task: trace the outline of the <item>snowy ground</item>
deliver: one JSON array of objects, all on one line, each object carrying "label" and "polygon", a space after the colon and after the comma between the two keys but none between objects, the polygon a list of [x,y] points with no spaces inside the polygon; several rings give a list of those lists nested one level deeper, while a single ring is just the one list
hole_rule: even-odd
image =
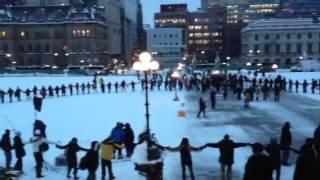
[{"label": "snowy ground", "polygon": [[[265,144],[269,142],[270,137],[278,137],[282,126],[285,121],[289,121],[293,124],[294,146],[299,148],[305,137],[311,136],[314,129],[319,123],[318,117],[320,108],[317,98],[319,95],[310,95],[313,99],[299,95],[286,94],[282,98],[280,103],[268,102],[254,102],[250,110],[242,110],[243,102],[237,101],[232,97],[225,101],[218,99],[217,111],[209,111],[207,119],[195,119],[199,94],[194,92],[179,92],[180,102],[173,102],[174,92],[156,91],[150,93],[151,111],[151,124],[152,132],[156,133],[159,142],[163,145],[175,146],[179,144],[182,137],[189,137],[191,145],[200,146],[209,142],[219,141],[227,132],[235,141],[252,143],[258,141]],[[44,100],[43,112],[39,115],[48,125],[47,133],[50,140],[59,141],[66,143],[74,136],[78,138],[81,145],[87,148],[92,140],[102,140],[109,135],[110,131],[118,121],[131,123],[136,135],[143,130],[145,125],[144,110],[144,95],[138,87],[136,92],[82,95],[62,98],[48,99]],[[7,121],[6,116],[11,120],[16,130],[22,131],[22,135],[24,139],[30,138],[34,119],[33,105],[29,100],[24,102],[0,105],[0,133],[11,126]],[[56,85],[91,81],[93,77],[49,77],[25,78],[14,77],[10,78],[0,78],[0,88],[4,88],[20,86],[22,88],[45,85]],[[193,154],[195,174],[198,180],[219,179],[218,149],[206,149],[201,152]],[[180,155],[176,153],[165,153],[165,160],[164,175],[167,180],[181,179],[180,164]],[[117,179],[124,180],[128,179],[137,180],[144,179],[135,172],[132,162],[120,162],[113,165],[114,172]],[[252,152],[249,147],[236,149],[233,180],[241,179],[246,161]],[[30,145],[27,145],[27,156],[24,161],[26,175],[21,179],[26,180],[34,179],[34,162]],[[54,171],[45,171],[47,180],[65,179],[65,168]],[[52,165],[55,157],[63,152],[52,146],[45,156],[46,161]],[[294,166],[283,168],[281,180],[291,180]],[[105,81],[135,80],[135,77],[106,77]],[[177,118],[177,112],[182,109],[186,110],[187,118]],[[296,74],[292,77],[301,78],[306,78],[306,74]],[[0,155],[0,166],[4,166],[4,158]],[[81,171],[80,176],[85,180],[86,172]],[[319,78],[319,74],[312,74],[310,78]],[[295,155],[290,161],[295,163]],[[183,101],[187,106],[181,107]],[[79,157],[84,155],[80,152]],[[100,168],[98,174],[100,178]],[[206,94],[202,95],[208,98]]]}]

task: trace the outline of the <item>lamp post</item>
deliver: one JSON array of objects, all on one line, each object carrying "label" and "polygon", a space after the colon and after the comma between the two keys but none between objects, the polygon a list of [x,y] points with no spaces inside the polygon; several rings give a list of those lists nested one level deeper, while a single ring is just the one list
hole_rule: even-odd
[{"label": "lamp post", "polygon": [[[152,58],[149,52],[144,52],[139,55],[139,59],[140,61],[135,62],[133,65],[133,69],[137,71],[145,73],[144,74],[144,78],[145,100],[145,105],[146,115],[145,113],[146,121],[146,125],[147,145],[148,149],[149,150],[151,146],[150,127],[150,119],[149,108],[149,104],[148,89],[149,91],[148,82],[148,74],[150,71],[157,70],[159,67],[159,63],[156,61],[152,61]],[[148,153],[148,160],[152,160],[152,158],[149,152],[150,151],[147,151]]]}]

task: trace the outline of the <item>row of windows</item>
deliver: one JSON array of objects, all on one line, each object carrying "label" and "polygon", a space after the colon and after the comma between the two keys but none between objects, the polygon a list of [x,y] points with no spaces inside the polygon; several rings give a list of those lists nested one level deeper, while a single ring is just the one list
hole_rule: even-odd
[{"label": "row of windows", "polygon": [[[315,45],[311,43],[309,43],[306,45],[306,49],[304,49],[302,44],[300,43],[299,43],[295,45],[295,52],[293,49],[294,45],[292,44],[285,44],[285,52],[281,51],[281,45],[279,44],[274,45],[274,52],[279,54],[280,53],[288,53],[286,54],[295,53],[301,54],[304,52],[302,51],[307,51],[308,54],[312,54],[314,53],[314,49]],[[273,46],[267,44],[263,46],[263,49],[265,54],[269,54],[271,53],[271,49]],[[259,45],[255,45],[254,48],[254,52],[257,52],[254,54],[258,54],[262,51],[260,51],[260,47]],[[318,43],[318,53],[320,53],[320,43]]]},{"label": "row of windows", "polygon": [[189,26],[188,29],[191,30],[208,30],[208,26],[204,25],[205,26],[197,25],[195,26]]},{"label": "row of windows", "polygon": [[222,40],[218,39],[214,40],[190,40],[187,42],[191,45],[192,44],[199,44],[202,45],[200,44],[205,45],[212,43],[222,43]]},{"label": "row of windows", "polygon": [[216,32],[211,33],[205,32],[207,33],[189,33],[189,37],[209,37],[210,36],[215,37],[222,36],[222,33]]},{"label": "row of windows", "polygon": [[153,34],[154,39],[155,38],[159,37],[158,38],[164,37],[165,38],[170,37],[170,38],[174,37],[178,38],[180,36],[177,34],[162,34],[164,35],[160,34]]},{"label": "row of windows", "polygon": [[174,24],[184,24],[186,23],[186,19],[180,18],[182,19],[175,18],[171,19],[158,19],[154,21],[158,24],[169,24],[167,23]]},{"label": "row of windows", "polygon": [[79,30],[80,29],[76,30],[73,30],[72,33],[74,37],[86,37],[90,36],[90,32],[91,33],[89,29],[85,29]]},{"label": "row of windows", "polygon": [[[306,36],[310,39],[312,39],[314,36],[312,32],[308,32]],[[290,33],[286,33],[288,34],[285,34],[286,39],[291,39],[293,36],[294,35]],[[269,34],[264,34],[264,40],[270,40],[271,35]],[[301,33],[297,33],[295,37],[298,39],[302,39],[303,34]],[[273,36],[277,39],[281,39],[282,36],[283,38],[283,35],[282,35],[278,33]],[[255,41],[259,41],[261,35],[257,34],[255,35],[254,36]],[[320,33],[318,33],[318,38],[320,38]]]},{"label": "row of windows", "polygon": [[[33,37],[36,39],[44,39],[49,38],[51,37],[49,32],[45,31],[36,31],[34,32],[33,33]],[[30,33],[27,31],[20,31],[18,34],[19,37],[23,39],[31,38],[30,37]],[[65,38],[65,33],[62,31],[56,30],[53,35],[54,38]]]}]

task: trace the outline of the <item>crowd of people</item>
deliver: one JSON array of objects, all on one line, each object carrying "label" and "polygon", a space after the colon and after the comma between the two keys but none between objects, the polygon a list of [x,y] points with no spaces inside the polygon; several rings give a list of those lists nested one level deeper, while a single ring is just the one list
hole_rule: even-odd
[{"label": "crowd of people", "polygon": [[[273,79],[264,77],[260,78],[256,76],[253,78],[249,78],[248,76],[236,74],[230,74],[227,76],[222,78],[209,74],[184,74],[180,79],[176,79],[170,76],[170,72],[163,77],[160,73],[155,73],[148,81],[149,87],[152,92],[155,89],[160,90],[162,89],[170,91],[177,89],[182,90],[184,89],[188,91],[194,90],[204,92],[211,89],[209,87],[215,87],[214,91],[218,93],[222,92],[224,99],[226,99],[230,90],[236,95],[238,100],[245,98],[245,107],[249,107],[249,102],[253,100],[267,100],[273,91],[275,101],[280,101],[280,92],[299,93],[300,86],[302,88],[302,92],[307,94],[309,87],[314,95],[318,89],[320,95],[320,80],[312,79],[311,83],[306,80],[302,82],[296,81],[279,76]],[[132,91],[136,91],[136,86],[140,83],[142,91],[144,89],[145,81],[138,76],[138,81],[127,82],[124,80],[115,83],[109,82],[105,83],[104,78],[95,76],[93,82],[69,84],[67,85],[63,84],[59,86],[47,86],[28,88],[24,90],[18,87],[16,89],[10,88],[6,90],[0,88],[0,103],[10,102],[11,104],[15,98],[18,102],[22,100],[23,94],[26,100],[31,100],[33,96],[39,95],[43,98],[63,97],[68,95],[72,96],[74,95],[96,93],[126,92],[129,87]]]},{"label": "crowd of people", "polygon": [[[281,180],[281,166],[290,166],[289,159],[291,151],[298,154],[293,180],[318,180],[320,177],[320,125],[315,129],[313,137],[307,138],[305,142],[298,151],[292,147],[291,125],[287,121],[282,128],[280,142],[275,138],[271,138],[270,143],[264,145],[261,143],[239,142],[234,142],[227,133],[222,140],[218,142],[205,144],[199,147],[195,147],[191,145],[188,138],[183,138],[180,144],[176,147],[172,147],[161,145],[157,142],[153,144],[163,151],[167,150],[170,152],[180,152],[181,162],[182,179],[186,179],[186,167],[189,170],[191,179],[195,179],[196,176],[193,170],[192,156],[191,152],[196,151],[200,151],[206,148],[214,148],[219,150],[220,154],[218,161],[221,168],[221,179],[232,180],[232,167],[235,162],[235,156],[234,149],[248,146],[252,147],[253,154],[248,159],[244,168],[243,180],[273,180],[273,173],[275,173],[276,180]],[[101,166],[101,178],[105,179],[107,174],[105,169],[108,169],[108,173],[109,179],[116,179],[112,169],[112,160],[117,158],[119,159],[123,158],[122,149],[126,149],[126,157],[130,158],[134,152],[135,147],[143,142],[140,134],[139,141],[135,143],[135,135],[129,123],[125,124],[118,122],[111,132],[109,136],[102,141],[92,141],[90,148],[85,148],[79,145],[77,138],[73,137],[68,144],[63,145],[59,142],[47,140],[46,131],[46,124],[39,120],[36,120],[33,125],[33,136],[27,141],[23,141],[20,132],[14,131],[15,135],[13,139],[13,144],[11,141],[10,130],[5,130],[0,142],[0,146],[4,153],[6,163],[6,168],[23,172],[23,157],[27,155],[24,146],[28,144],[32,145],[35,162],[36,178],[44,177],[42,173],[42,169],[45,162],[43,155],[49,148],[49,144],[54,144],[57,148],[65,150],[64,154],[67,164],[67,178],[71,178],[70,173],[73,172],[73,179],[79,179],[77,175],[78,169],[87,170],[88,174],[87,180],[93,180],[97,179],[96,172],[99,166],[99,159]],[[11,168],[12,154],[14,150],[17,160],[15,165]],[[86,151],[85,156],[78,162],[77,152]]]},{"label": "crowd of people", "polygon": [[[124,124],[119,122],[116,125],[112,130],[109,137],[102,141],[93,141],[90,148],[84,148],[79,145],[76,137],[72,138],[69,143],[63,145],[58,141],[52,141],[47,139],[46,132],[46,126],[44,122],[40,120],[36,120],[33,125],[33,137],[26,141],[22,140],[21,133],[18,131],[14,131],[13,143],[11,140],[11,134],[9,129],[6,129],[0,141],[0,146],[4,153],[5,161],[5,165],[7,169],[11,169],[20,172],[22,175],[24,171],[23,166],[23,158],[26,156],[25,145],[30,144],[32,145],[34,160],[35,158],[35,164],[36,178],[40,178],[44,177],[42,170],[45,163],[43,154],[49,150],[49,144],[54,144],[57,148],[65,150],[63,154],[67,165],[67,178],[71,178],[70,173],[73,172],[73,179],[80,179],[77,175],[78,168],[88,171],[88,180],[96,180],[96,171],[99,165],[99,156],[101,161],[102,175],[102,179],[105,179],[106,175],[106,168],[108,169],[109,179],[114,179],[115,177],[112,170],[112,159],[120,159],[124,158],[122,154],[122,149],[126,149],[126,157],[130,158],[133,152],[135,144],[134,141],[135,135],[129,123]],[[77,153],[80,151],[85,151],[86,155],[82,158],[80,163],[78,163]],[[14,151],[16,158],[16,162],[14,166],[11,166],[12,160],[12,151]],[[99,155],[99,149],[101,149],[100,156]]]}]

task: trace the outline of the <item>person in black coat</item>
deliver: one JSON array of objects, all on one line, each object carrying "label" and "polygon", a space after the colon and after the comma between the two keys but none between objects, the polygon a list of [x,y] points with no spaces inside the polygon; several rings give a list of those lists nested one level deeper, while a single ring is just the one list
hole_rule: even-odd
[{"label": "person in black coat", "polygon": [[61,92],[62,96],[66,96],[66,86],[63,84],[61,87]]},{"label": "person in black coat", "polygon": [[206,106],[205,102],[202,97],[200,97],[199,102],[199,111],[197,115],[197,118],[200,118],[200,114],[203,113],[203,116],[205,119],[206,115],[206,111],[205,113],[206,107]]},{"label": "person in black coat", "polygon": [[292,137],[291,132],[290,130],[291,126],[289,122],[286,122],[282,128],[281,136],[280,140],[280,144],[284,147],[286,147],[282,152],[282,164],[285,166],[289,166],[288,160],[290,155],[290,151],[289,148],[291,145],[292,141]]},{"label": "person in black coat", "polygon": [[17,99],[17,101],[21,101],[21,94],[22,90],[18,87],[17,88],[14,93],[14,94]]},{"label": "person in black coat", "polygon": [[54,96],[53,88],[54,87],[50,86],[48,88],[48,96],[51,98],[55,97]]},{"label": "person in black coat", "polygon": [[88,175],[87,180],[96,180],[96,170],[98,169],[99,163],[99,143],[97,141],[93,141],[91,144],[91,147],[89,151],[87,152],[86,157],[86,168],[88,171]]},{"label": "person in black coat", "polygon": [[56,145],[57,148],[62,149],[66,149],[65,154],[67,161],[68,168],[67,173],[67,178],[71,178],[70,173],[73,168],[73,171],[74,179],[78,179],[77,174],[78,169],[77,152],[81,151],[80,150],[84,151],[88,151],[88,149],[83,148],[78,145],[78,141],[76,138],[72,138],[72,140],[66,145]]},{"label": "person in black coat", "polygon": [[10,137],[10,130],[8,129],[6,129],[5,132],[2,137],[0,142],[0,146],[4,152],[5,160],[5,164],[7,169],[10,169],[11,167],[12,156],[11,152],[12,148]]},{"label": "person in black coat", "polygon": [[211,105],[212,109],[215,109],[216,103],[216,93],[215,89],[212,89],[210,93],[210,97]]},{"label": "person in black coat", "polygon": [[270,157],[264,154],[263,151],[263,145],[259,144],[261,143],[256,143],[252,145],[252,147],[253,155],[250,156],[245,166],[245,171],[243,180],[272,180],[272,166]]},{"label": "person in black coat", "polygon": [[319,156],[316,151],[315,148],[313,140],[314,139],[308,138],[303,146],[301,147],[300,154],[297,160],[296,164],[296,168],[295,168],[293,180],[316,180],[320,179],[319,170]]},{"label": "person in black coat", "polygon": [[295,90],[297,94],[299,91],[299,86],[300,84],[298,80],[296,80],[295,83]]},{"label": "person in black coat", "polygon": [[107,85],[108,93],[112,93],[111,92],[112,85],[110,81]]},{"label": "person in black coat", "polygon": [[32,92],[33,90],[33,95],[36,96],[38,92],[38,90],[37,86],[34,86]]},{"label": "person in black coat", "polygon": [[28,87],[25,91],[26,96],[26,100],[31,100],[30,94],[31,96],[31,91]]},{"label": "person in black coat", "polygon": [[266,145],[265,148],[266,151],[269,155],[271,159],[272,163],[272,167],[273,171],[276,171],[276,180],[280,180],[281,170],[281,150],[288,150],[297,151],[289,147],[285,146],[279,145],[276,138],[271,138],[270,144]]},{"label": "person in black coat", "polygon": [[20,132],[16,132],[16,135],[13,140],[14,142],[13,147],[15,151],[16,159],[17,159],[16,163],[14,167],[14,171],[15,170],[22,172],[23,172],[23,158],[26,154],[24,147],[24,143],[23,143],[21,138],[21,134]]},{"label": "person in black coat", "polygon": [[306,80],[305,79],[302,85],[303,87],[303,93],[307,93],[307,88],[309,84],[308,84]]},{"label": "person in black coat", "polygon": [[12,103],[12,99],[14,91],[12,90],[14,89],[9,88],[7,92],[7,93],[9,96],[9,102]]},{"label": "person in black coat", "polygon": [[36,130],[40,130],[40,136],[46,138],[46,124],[44,123],[40,120],[35,120],[34,124],[32,125],[34,126],[33,129],[33,135],[35,135]]},{"label": "person in black coat", "polygon": [[68,85],[69,91],[70,96],[73,96],[73,85],[71,84]]},{"label": "person in black coat", "polygon": [[188,138],[183,138],[179,146],[174,148],[167,147],[166,149],[172,152],[176,152],[179,151],[180,153],[181,159],[182,175],[182,179],[185,180],[186,178],[186,173],[185,175],[186,166],[187,168],[188,166],[191,177],[192,180],[194,180],[195,179],[193,171],[193,166],[191,154],[191,151],[199,151],[203,149],[205,147],[202,147],[196,148],[190,145],[189,142]]},{"label": "person in black coat", "polygon": [[75,84],[76,94],[79,95],[79,90],[80,86],[78,82]]},{"label": "person in black coat", "polygon": [[[221,169],[222,179],[226,179],[224,178],[230,179],[232,174],[232,166],[234,162],[234,149],[236,148],[243,147],[249,144],[245,143],[236,143],[232,140],[230,139],[229,135],[225,135],[223,140],[222,140],[217,143],[209,143],[205,145],[205,147],[218,148],[220,152],[219,162],[221,166]],[[226,170],[227,167],[227,174],[225,174]]]},{"label": "person in black coat", "polygon": [[1,88],[0,91],[0,102],[3,104],[5,100],[5,93],[6,95],[5,90],[4,92]]},{"label": "person in black coat", "polygon": [[134,133],[129,123],[126,123],[125,126],[124,130],[125,136],[124,142],[127,154],[127,157],[131,157],[132,154],[134,149]]}]

